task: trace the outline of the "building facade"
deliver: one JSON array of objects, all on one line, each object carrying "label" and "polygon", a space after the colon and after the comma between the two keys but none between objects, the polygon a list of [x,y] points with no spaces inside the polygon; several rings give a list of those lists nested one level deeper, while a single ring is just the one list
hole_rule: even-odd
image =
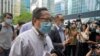
[{"label": "building facade", "polygon": [[13,0],[0,0],[0,15],[2,15],[4,13],[8,12],[13,14]]},{"label": "building facade", "polygon": [[26,12],[30,12],[30,0],[21,0],[21,6],[20,10],[21,8],[21,13],[24,13],[26,10]]},{"label": "building facade", "polygon": [[30,0],[30,12],[31,12],[37,7],[42,7],[42,0]]},{"label": "building facade", "polygon": [[64,0],[42,0],[42,7],[44,7],[48,8],[48,9],[53,17],[55,15],[57,14],[61,14],[65,15],[65,8],[64,4],[65,4]]},{"label": "building facade", "polygon": [[54,4],[55,6],[54,1],[55,0],[48,0],[47,3],[48,6],[47,7],[51,14],[54,15],[55,15],[55,9],[53,8],[55,8]]},{"label": "building facade", "polygon": [[90,19],[95,18],[93,19],[98,18],[100,17],[100,0],[68,0],[67,2],[68,4],[64,6],[68,6],[69,7],[65,9],[67,10],[68,8],[68,12],[66,16],[65,14],[66,18],[71,19],[77,19],[79,17],[77,16],[81,14],[81,18],[92,18]]},{"label": "building facade", "polygon": [[55,15],[55,5],[54,7],[55,3],[54,1],[56,0],[42,0],[42,7],[46,7],[50,12],[52,15]]},{"label": "building facade", "polygon": [[65,11],[65,15],[69,14],[68,13],[68,0],[64,0]]},{"label": "building facade", "polygon": [[14,12],[13,10],[14,14],[14,16],[19,16],[20,14],[21,9],[20,11],[21,7],[21,0],[14,0],[14,6],[13,4],[14,8]]},{"label": "building facade", "polygon": [[[93,19],[100,18],[100,0],[45,0],[47,1],[43,0],[43,5],[44,3],[47,8],[48,8],[52,15],[55,15],[60,13],[64,15],[65,17],[65,19],[75,19],[80,18],[77,16],[81,15],[81,18],[88,18]],[[58,2],[59,1],[61,2]],[[62,12],[64,13],[61,13]]]},{"label": "building facade", "polygon": [[55,2],[55,15],[58,14],[66,15],[65,14],[65,10],[64,1],[58,1],[60,2]]},{"label": "building facade", "polygon": [[0,0],[0,23],[2,20],[2,15],[5,13],[13,13],[11,14],[15,13],[13,11],[14,6],[13,5],[13,0]]}]

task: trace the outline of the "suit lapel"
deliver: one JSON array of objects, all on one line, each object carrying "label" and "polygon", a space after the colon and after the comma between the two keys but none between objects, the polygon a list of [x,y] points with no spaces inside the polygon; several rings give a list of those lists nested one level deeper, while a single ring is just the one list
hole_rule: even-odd
[{"label": "suit lapel", "polygon": [[55,33],[57,37],[56,38],[58,42],[62,42],[61,39],[59,32],[56,27],[55,32]]}]

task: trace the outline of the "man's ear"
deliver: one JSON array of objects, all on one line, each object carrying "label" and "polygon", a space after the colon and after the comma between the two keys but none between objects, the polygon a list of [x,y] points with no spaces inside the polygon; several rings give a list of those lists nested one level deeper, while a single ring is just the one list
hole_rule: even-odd
[{"label": "man's ear", "polygon": [[36,19],[34,18],[33,17],[32,22],[36,22]]},{"label": "man's ear", "polygon": [[57,22],[57,18],[56,17],[54,21]]},{"label": "man's ear", "polygon": [[32,19],[32,22],[33,26],[36,21],[36,19]]}]

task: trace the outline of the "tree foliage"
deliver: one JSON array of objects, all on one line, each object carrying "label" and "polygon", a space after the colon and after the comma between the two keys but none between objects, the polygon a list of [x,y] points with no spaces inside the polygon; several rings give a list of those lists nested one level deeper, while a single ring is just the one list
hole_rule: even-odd
[{"label": "tree foliage", "polygon": [[27,22],[31,21],[32,17],[32,13],[31,15],[30,11],[28,11],[28,10],[24,3],[22,3],[21,6],[20,16],[15,16],[13,22],[15,24],[17,24],[19,22]]},{"label": "tree foliage", "polygon": [[24,12],[23,14],[22,12],[20,16],[15,16],[13,22],[14,24],[18,24],[17,23],[22,21],[23,22],[27,22],[31,21],[32,17],[32,14],[28,12]]}]

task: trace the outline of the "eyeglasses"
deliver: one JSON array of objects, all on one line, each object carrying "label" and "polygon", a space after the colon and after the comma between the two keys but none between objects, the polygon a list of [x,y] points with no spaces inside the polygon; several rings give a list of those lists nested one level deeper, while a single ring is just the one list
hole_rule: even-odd
[{"label": "eyeglasses", "polygon": [[7,19],[11,19],[13,17],[6,17]]},{"label": "eyeglasses", "polygon": [[40,18],[41,21],[47,22],[51,22],[52,21],[51,18]]},{"label": "eyeglasses", "polygon": [[59,20],[63,22],[64,20],[65,19],[61,19]]}]

